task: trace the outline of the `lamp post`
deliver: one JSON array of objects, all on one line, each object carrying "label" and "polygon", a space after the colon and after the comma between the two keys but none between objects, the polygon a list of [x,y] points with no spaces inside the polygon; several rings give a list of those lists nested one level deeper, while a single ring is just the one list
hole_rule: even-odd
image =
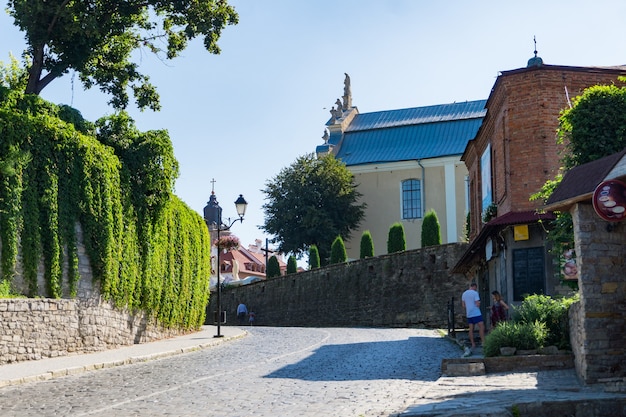
[{"label": "lamp post", "polygon": [[205,219],[210,230],[214,230],[217,234],[216,247],[217,251],[216,264],[217,290],[217,334],[213,337],[224,337],[221,333],[221,319],[222,317],[221,306],[220,259],[220,255],[221,249],[219,245],[220,235],[221,231],[228,231],[236,221],[243,222],[243,218],[248,204],[241,194],[234,203],[239,217],[230,222],[230,218],[227,219],[228,224],[222,223],[222,210],[217,201],[212,190],[211,198],[205,210]]}]

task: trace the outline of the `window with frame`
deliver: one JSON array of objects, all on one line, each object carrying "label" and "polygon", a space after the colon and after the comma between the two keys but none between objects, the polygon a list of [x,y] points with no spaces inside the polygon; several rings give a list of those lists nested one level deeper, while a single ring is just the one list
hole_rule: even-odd
[{"label": "window with frame", "polygon": [[421,184],[420,180],[414,179],[411,179],[402,181],[402,219],[416,219],[422,217],[421,196]]}]

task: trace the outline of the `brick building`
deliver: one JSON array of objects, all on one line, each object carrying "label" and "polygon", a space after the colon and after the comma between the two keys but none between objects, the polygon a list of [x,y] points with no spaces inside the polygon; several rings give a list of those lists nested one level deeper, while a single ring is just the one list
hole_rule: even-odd
[{"label": "brick building", "polygon": [[542,208],[542,201],[529,201],[530,196],[539,191],[547,180],[554,179],[559,170],[562,147],[555,142],[560,111],[570,106],[571,100],[589,86],[618,83],[618,76],[626,74],[626,67],[578,67],[546,65],[536,55],[528,63],[527,67],[503,72],[497,78],[486,105],[487,113],[475,138],[469,142],[461,158],[467,166],[469,174],[468,182],[470,199],[470,245],[455,267],[455,271],[465,273],[468,278],[478,281],[482,299],[489,300],[491,290],[498,290],[510,302],[521,301],[524,295],[535,293],[554,294],[559,291],[560,275],[558,261],[551,256],[545,242],[544,220],[553,218],[551,212],[540,214],[536,211]]}]

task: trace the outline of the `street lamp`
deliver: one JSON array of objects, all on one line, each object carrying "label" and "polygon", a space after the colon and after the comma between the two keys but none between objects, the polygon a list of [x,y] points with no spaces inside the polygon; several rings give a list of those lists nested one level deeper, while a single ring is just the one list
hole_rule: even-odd
[{"label": "street lamp", "polygon": [[217,201],[215,197],[214,190],[212,194],[207,206],[204,211],[205,220],[210,229],[217,232],[216,248],[217,248],[216,266],[217,286],[217,334],[213,337],[224,337],[220,332],[221,328],[221,301],[220,264],[220,256],[221,248],[219,247],[220,233],[223,231],[228,231],[236,221],[243,222],[243,218],[247,207],[247,203],[241,193],[234,203],[235,204],[238,217],[231,222],[229,217],[227,220],[228,224],[222,223],[222,209]]}]

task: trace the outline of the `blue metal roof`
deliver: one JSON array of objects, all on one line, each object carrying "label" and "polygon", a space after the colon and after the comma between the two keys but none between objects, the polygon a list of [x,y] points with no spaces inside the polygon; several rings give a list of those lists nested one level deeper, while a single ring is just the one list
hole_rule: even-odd
[{"label": "blue metal roof", "polygon": [[[486,113],[486,100],[477,101],[368,113],[358,114],[344,133],[337,155],[348,166],[365,164],[423,159],[456,155],[461,155],[464,151],[468,141],[474,138]],[[340,141],[331,137],[328,142],[334,145]]]}]

